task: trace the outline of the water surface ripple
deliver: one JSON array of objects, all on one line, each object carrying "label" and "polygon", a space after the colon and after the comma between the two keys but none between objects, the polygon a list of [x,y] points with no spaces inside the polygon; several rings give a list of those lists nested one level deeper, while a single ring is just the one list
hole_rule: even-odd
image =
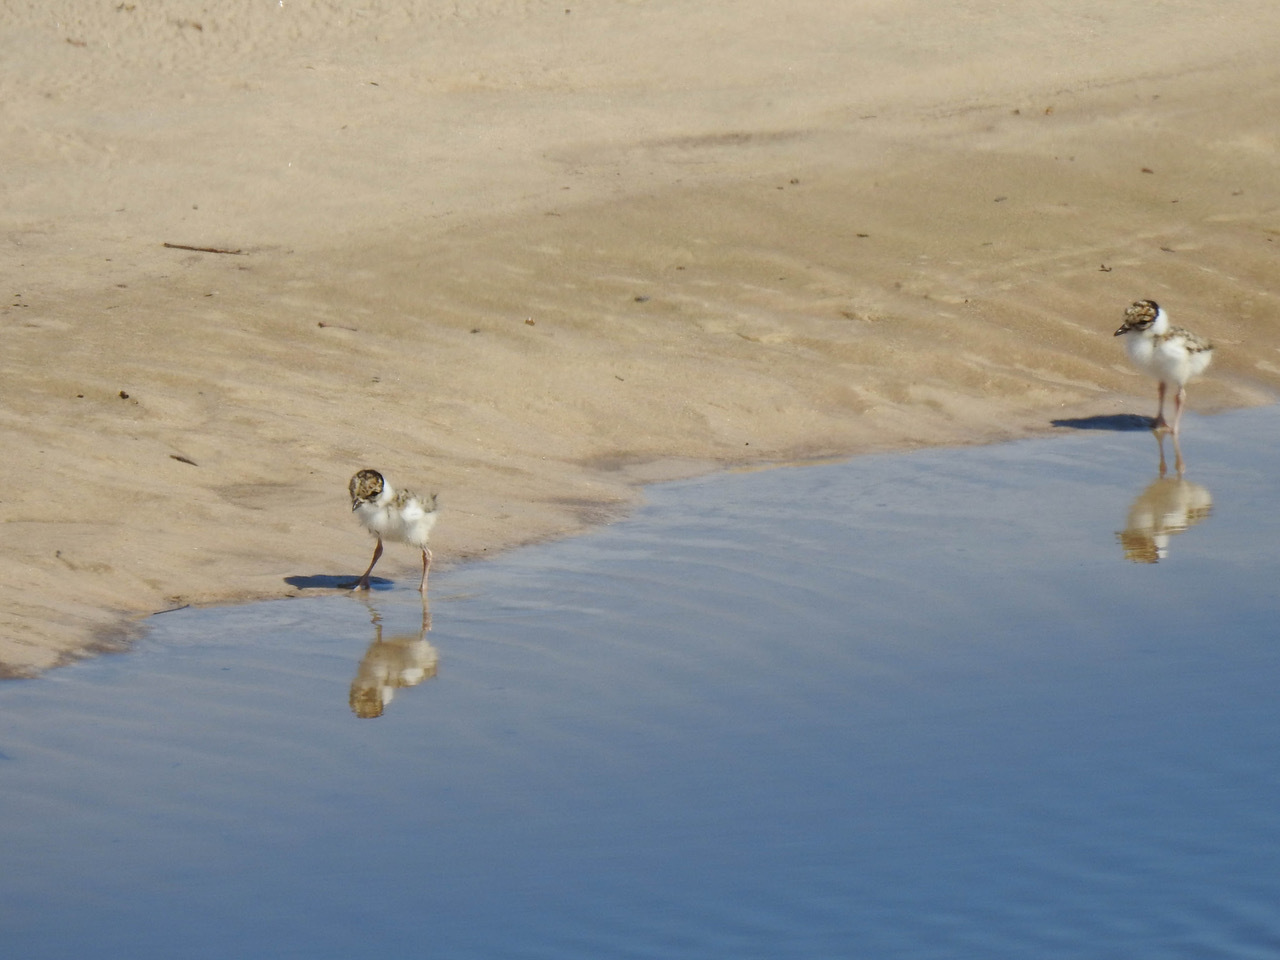
[{"label": "water surface ripple", "polygon": [[1276,631],[1280,481],[1279,409],[1269,408],[1186,422],[1186,477],[1159,476],[1157,444],[1146,432],[1073,431],[1005,446],[858,458],[848,462],[738,473],[660,486],[636,516],[573,541],[540,546],[435,576],[429,632],[410,581],[361,599],[339,596],[165,614],[135,651],[0,686],[0,933],[6,955],[46,958],[406,957],[509,958],[1231,958],[1280,956],[1280,697]]}]

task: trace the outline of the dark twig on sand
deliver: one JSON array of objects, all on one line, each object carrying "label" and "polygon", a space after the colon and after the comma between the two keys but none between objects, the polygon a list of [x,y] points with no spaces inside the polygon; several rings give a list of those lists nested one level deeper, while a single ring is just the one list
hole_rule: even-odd
[{"label": "dark twig on sand", "polygon": [[163,245],[165,248],[190,251],[230,255],[243,255],[242,249],[229,249],[197,246],[164,242]]}]

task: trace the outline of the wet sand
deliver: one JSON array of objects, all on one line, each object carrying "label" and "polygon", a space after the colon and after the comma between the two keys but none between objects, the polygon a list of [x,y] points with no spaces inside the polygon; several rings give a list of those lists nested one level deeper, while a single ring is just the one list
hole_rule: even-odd
[{"label": "wet sand", "polygon": [[[1005,439],[1047,429],[1053,419],[1153,412],[1155,390],[1127,367],[1112,334],[1128,301],[1149,296],[1220,347],[1211,375],[1190,392],[1197,411],[1268,402],[1280,380],[1275,264],[1280,236],[1278,7],[1247,1],[1229,13],[1127,2],[1071,5],[892,4],[604,2],[584,9],[527,2],[362,5],[361,12],[296,4],[139,3],[65,3],[9,12],[0,65],[4,184],[0,490],[0,674],[26,675],[126,641],[140,616],[168,607],[285,595],[362,571],[371,546],[350,518],[344,484],[357,467],[378,466],[395,482],[439,492],[445,512],[432,545],[441,565],[580,530],[630,509],[642,483],[740,463]],[[412,552],[391,547],[378,572],[411,576]]]}]

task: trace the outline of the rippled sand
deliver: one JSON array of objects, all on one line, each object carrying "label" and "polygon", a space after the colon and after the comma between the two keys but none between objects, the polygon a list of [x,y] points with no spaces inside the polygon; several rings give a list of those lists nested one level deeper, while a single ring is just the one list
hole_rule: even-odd
[{"label": "rippled sand", "polygon": [[[1280,376],[1275,306],[1278,7],[1254,0],[1222,12],[1135,3],[929,3],[603,2],[580,8],[530,2],[364,3],[357,9],[237,0],[212,11],[200,3],[45,4],[8,12],[0,50],[3,184],[0,417],[0,674],[24,675],[125,641],[136,616],[173,606],[288,594],[299,579],[358,574],[369,546],[348,515],[343,486],[358,466],[378,466],[396,481],[439,491],[446,511],[434,545],[441,566],[614,518],[637,502],[637,483],[745,462],[1002,439],[1044,429],[1051,418],[1150,411],[1154,392],[1127,368],[1111,334],[1127,301],[1148,296],[1221,347],[1211,377],[1191,389],[1199,411],[1268,400]],[[414,558],[392,552],[379,572],[404,575]]]}]

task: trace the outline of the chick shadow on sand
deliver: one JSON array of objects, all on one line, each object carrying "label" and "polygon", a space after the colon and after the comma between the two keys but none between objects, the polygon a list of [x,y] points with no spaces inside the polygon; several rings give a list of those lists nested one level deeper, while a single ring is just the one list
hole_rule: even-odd
[{"label": "chick shadow on sand", "polygon": [[[298,590],[352,590],[357,586],[358,578],[353,578],[349,575],[342,576],[336,575],[294,575],[283,578],[285,583]],[[392,580],[376,577],[370,577],[370,588],[383,589],[391,589],[394,585]]]},{"label": "chick shadow on sand", "polygon": [[1206,486],[1186,479],[1186,466],[1177,436],[1171,435],[1175,468],[1173,475],[1169,475],[1165,446],[1166,434],[1158,431],[1155,435],[1159,455],[1156,479],[1144,487],[1130,505],[1126,519],[1125,529],[1115,534],[1126,559],[1135,563],[1154,564],[1168,558],[1171,539],[1209,518],[1214,499]]},{"label": "chick shadow on sand", "polygon": [[1133,414],[1096,415],[1095,416],[1052,420],[1051,424],[1055,427],[1083,430],[1096,430],[1120,432],[1127,432],[1143,430],[1152,430],[1156,427],[1154,418]]}]

